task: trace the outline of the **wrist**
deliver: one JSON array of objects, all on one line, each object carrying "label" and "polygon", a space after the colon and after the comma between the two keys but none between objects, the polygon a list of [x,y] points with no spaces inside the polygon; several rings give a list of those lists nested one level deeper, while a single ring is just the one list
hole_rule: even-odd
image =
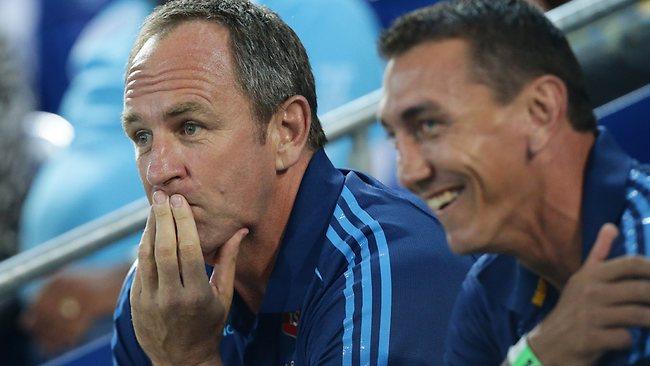
[{"label": "wrist", "polygon": [[514,366],[542,366],[542,363],[537,356],[531,347],[528,342],[528,333],[527,335],[522,336],[518,342],[514,345],[509,348],[507,355],[507,360],[509,365]]}]

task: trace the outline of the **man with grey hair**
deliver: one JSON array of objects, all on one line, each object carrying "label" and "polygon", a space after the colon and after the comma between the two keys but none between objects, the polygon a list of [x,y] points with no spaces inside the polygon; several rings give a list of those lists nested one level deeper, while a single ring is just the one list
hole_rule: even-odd
[{"label": "man with grey hair", "polygon": [[[144,23],[127,66],[123,126],[134,143],[138,168],[152,209],[139,249],[138,262],[126,280],[115,315],[113,357],[119,365],[275,365],[440,364],[444,334],[454,298],[469,262],[448,252],[439,222],[417,203],[360,173],[335,169],[321,149],[326,140],[317,115],[314,82],[304,48],[292,30],[271,11],[242,0],[178,0],[157,8]],[[215,267],[208,281],[203,263]]]}]

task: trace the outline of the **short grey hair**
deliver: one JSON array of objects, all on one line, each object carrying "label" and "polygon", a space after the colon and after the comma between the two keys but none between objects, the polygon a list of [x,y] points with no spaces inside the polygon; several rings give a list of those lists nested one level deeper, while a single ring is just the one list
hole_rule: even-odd
[{"label": "short grey hair", "polygon": [[174,0],[157,7],[145,21],[129,57],[127,69],[131,66],[134,58],[149,38],[158,35],[163,36],[183,22],[199,20],[215,23],[228,28],[230,47],[233,57],[236,80],[243,93],[250,99],[252,108],[261,126],[265,126],[281,104],[293,95],[303,95],[307,100],[311,109],[311,125],[307,144],[314,150],[323,146],[327,141],[317,114],[317,104],[314,79],[305,49],[295,33],[278,15],[267,8],[254,4],[247,0]]}]

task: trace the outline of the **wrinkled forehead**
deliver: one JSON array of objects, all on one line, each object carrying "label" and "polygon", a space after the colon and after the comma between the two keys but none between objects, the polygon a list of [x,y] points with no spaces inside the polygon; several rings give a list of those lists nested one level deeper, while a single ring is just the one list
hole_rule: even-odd
[{"label": "wrinkled forehead", "polygon": [[462,99],[465,85],[472,83],[468,74],[469,64],[467,46],[466,42],[458,39],[439,41],[429,41],[418,45],[401,54],[390,59],[385,70],[383,85],[384,92],[379,111],[380,117],[384,120],[389,122],[398,120],[401,113],[408,108],[425,103],[434,103],[443,104],[452,99]]},{"label": "wrinkled forehead", "polygon": [[206,77],[213,75],[232,75],[232,66],[228,32],[226,28],[217,24],[204,21],[187,21],[174,26],[170,31],[154,35],[147,40],[136,54],[127,72],[127,90],[132,81],[144,76],[153,77],[173,71],[192,71],[204,73]]}]

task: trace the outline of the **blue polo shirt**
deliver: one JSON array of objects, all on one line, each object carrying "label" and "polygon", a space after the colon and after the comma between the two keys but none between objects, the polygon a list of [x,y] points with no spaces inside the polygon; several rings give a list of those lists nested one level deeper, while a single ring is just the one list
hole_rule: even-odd
[{"label": "blue polo shirt", "polygon": [[[445,334],[454,300],[471,262],[468,258],[455,256],[449,251],[441,225],[420,202],[388,188],[371,178],[356,172],[335,169],[321,149],[311,160],[302,181],[262,303],[261,312],[253,314],[236,294],[221,343],[222,358],[225,365],[384,365],[388,364],[419,365],[441,365]],[[127,277],[115,314],[115,330],[112,345],[115,364],[122,365],[150,365],[149,361],[136,341],[130,315],[129,292],[133,277],[132,273]]]},{"label": "blue polo shirt", "polygon": [[[450,365],[499,365],[506,357],[508,348],[515,344],[521,336],[530,331],[551,311],[557,302],[559,295],[555,289],[510,256],[489,254],[483,256],[475,263],[464,282],[452,315],[445,354],[445,364]],[[650,170],[627,155],[618,147],[609,133],[601,128],[589,156],[585,172],[582,207],[582,219],[583,261],[587,257],[602,225],[608,222],[617,223],[621,233],[613,244],[610,257],[632,254],[647,255],[650,248]],[[632,329],[634,345],[630,351],[609,353],[599,361],[599,365],[618,365],[633,364],[642,360],[650,363],[650,346],[646,330]]]}]

